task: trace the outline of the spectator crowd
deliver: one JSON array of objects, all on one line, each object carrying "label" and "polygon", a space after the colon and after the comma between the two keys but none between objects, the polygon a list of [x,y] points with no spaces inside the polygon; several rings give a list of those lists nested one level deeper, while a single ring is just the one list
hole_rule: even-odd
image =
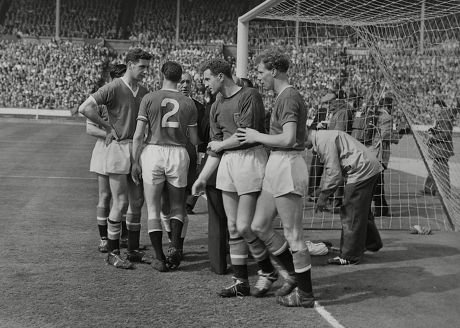
[{"label": "spectator crowd", "polygon": [[[348,95],[360,96],[362,102],[372,102],[388,92],[391,87],[415,100],[404,104],[416,124],[431,124],[433,120],[430,105],[434,98],[441,98],[451,107],[456,100],[460,89],[459,41],[449,43],[453,48],[443,52],[418,55],[414,52],[405,52],[400,49],[415,49],[413,45],[403,44],[401,40],[376,44],[382,50],[379,58],[367,54],[353,55],[347,54],[347,47],[359,48],[365,45],[351,28],[302,23],[299,44],[294,44],[293,27],[291,23],[257,21],[251,24],[250,43],[254,52],[250,57],[248,77],[257,85],[256,62],[258,51],[268,46],[282,46],[292,59],[291,82],[301,93],[310,108],[317,109],[321,98],[330,90],[342,89]],[[116,55],[104,47],[65,42],[34,43],[4,41],[0,42],[0,106],[15,107],[76,108],[84,95],[98,87],[106,77],[108,66],[122,61],[123,54]],[[159,68],[165,60],[173,60],[181,63],[194,79],[193,96],[200,101],[204,95],[204,89],[199,70],[200,63],[209,58],[223,57],[222,44],[235,43],[237,17],[262,1],[256,0],[240,0],[219,2],[210,0],[181,0],[180,20],[181,24],[180,37],[181,43],[175,45],[175,3],[167,0],[152,1],[138,0],[132,8],[131,18],[125,26],[131,40],[154,55],[150,73],[144,82],[149,89],[154,90],[159,87]],[[69,37],[100,38],[120,37],[121,18],[126,14],[121,0],[86,0],[66,1],[61,2],[61,35]],[[4,34],[31,35],[54,35],[55,0],[19,0],[11,2],[0,30]],[[274,96],[269,94],[265,98],[265,105],[269,110]],[[432,39],[428,34],[428,41],[442,45],[442,39]],[[393,115],[397,120],[402,118],[401,112],[394,111]],[[449,39],[455,39],[455,35],[445,35]],[[235,58],[228,58],[234,66]],[[410,37],[407,42],[415,42]]]}]

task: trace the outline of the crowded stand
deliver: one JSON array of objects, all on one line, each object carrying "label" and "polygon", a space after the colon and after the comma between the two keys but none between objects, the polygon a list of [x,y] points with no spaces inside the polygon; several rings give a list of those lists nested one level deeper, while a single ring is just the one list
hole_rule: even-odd
[{"label": "crowded stand", "polygon": [[[181,42],[197,44],[230,43],[236,43],[236,22],[239,16],[261,2],[259,1],[246,1],[242,0],[221,2],[209,0],[195,0],[193,1],[181,1],[180,22],[181,22],[180,37]],[[175,40],[175,26],[176,14],[174,10],[171,10],[171,2],[167,0],[158,1],[140,0],[135,10],[135,14],[130,29],[130,40],[145,41],[158,40],[162,42],[171,42]]]},{"label": "crowded stand", "polygon": [[[363,43],[350,29],[333,26],[303,26],[299,47],[294,46],[289,23],[277,25],[271,22],[256,21],[252,25],[250,34],[258,37],[249,39],[253,50],[249,65],[248,77],[257,86],[257,74],[255,62],[258,49],[271,45],[282,46],[292,59],[291,82],[300,92],[306,101],[308,108],[317,109],[320,105],[320,99],[330,90],[342,89],[346,94],[377,99],[389,90],[378,63],[370,56],[350,56],[345,49],[363,47]],[[98,87],[106,77],[107,65],[123,62],[124,53],[115,54],[103,46],[79,45],[67,42],[35,43],[0,41],[0,76],[1,86],[0,105],[8,107],[69,108],[74,111],[84,95]],[[170,1],[155,1],[139,0],[134,8],[131,21],[125,25],[133,46],[139,46],[153,55],[152,65],[144,83],[151,90],[158,90],[160,83],[158,75],[161,64],[167,60],[177,61],[190,73],[194,81],[192,93],[195,98],[202,101],[205,89],[200,74],[199,66],[204,60],[223,56],[223,45],[235,43],[237,17],[261,1],[228,1],[221,3],[209,0],[181,1],[181,16],[180,43],[175,45],[175,8]],[[460,64],[456,48],[447,56],[420,56],[413,53],[404,53],[393,50],[410,46],[390,43],[378,46],[388,50],[383,61],[390,62],[394,80],[406,86],[405,92],[413,96],[422,104],[428,104],[436,97],[443,99],[449,107],[455,105],[460,87]],[[96,0],[61,1],[61,33],[63,37],[103,38],[112,39],[120,36],[121,0]],[[55,0],[19,0],[11,2],[0,28],[0,33],[21,36],[50,36],[54,34]],[[417,113],[416,124],[431,124],[433,119],[428,106],[412,105],[411,113]],[[273,101],[273,94],[264,95],[264,102],[268,111]],[[396,121],[403,120],[400,112],[393,112]],[[382,81],[382,85],[375,88],[376,81]],[[227,57],[232,62],[235,69],[235,58]],[[368,95],[371,88],[375,94]],[[276,39],[277,43],[266,41]],[[433,40],[439,44],[443,40]]]},{"label": "crowded stand", "polygon": [[87,94],[93,91],[100,85],[104,70],[107,66],[112,55],[108,49],[97,45],[80,45],[68,42],[55,43],[55,42],[36,44],[38,43],[14,42],[0,40],[0,107],[61,109],[75,110]]},{"label": "crowded stand", "polygon": [[[61,18],[60,31],[60,35],[64,37],[93,38],[114,38],[116,35],[118,18],[120,11],[120,0],[100,0],[96,1],[86,0],[80,0],[76,1],[62,1],[60,11]],[[12,34],[22,36],[53,36],[55,33],[55,0],[18,0],[12,2],[6,14],[3,26],[0,30],[3,34]]]}]

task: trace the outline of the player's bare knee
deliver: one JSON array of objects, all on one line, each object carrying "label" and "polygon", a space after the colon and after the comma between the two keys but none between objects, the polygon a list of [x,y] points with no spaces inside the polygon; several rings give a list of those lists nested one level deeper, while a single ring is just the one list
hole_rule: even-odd
[{"label": "player's bare knee", "polygon": [[238,237],[240,236],[237,229],[236,224],[234,224],[228,223],[228,227],[229,235],[231,238]]},{"label": "player's bare knee", "polygon": [[99,202],[102,206],[102,204],[107,207],[110,204],[111,196],[110,192],[99,192]]},{"label": "player's bare knee", "polygon": [[267,225],[265,225],[258,223],[253,222],[251,225],[251,229],[257,236],[258,237],[266,235],[268,231],[268,229]]},{"label": "player's bare knee", "polygon": [[253,235],[253,233],[251,229],[251,225],[247,222],[238,222],[236,226],[237,226],[237,230],[240,235],[245,238],[250,237],[248,236]]}]

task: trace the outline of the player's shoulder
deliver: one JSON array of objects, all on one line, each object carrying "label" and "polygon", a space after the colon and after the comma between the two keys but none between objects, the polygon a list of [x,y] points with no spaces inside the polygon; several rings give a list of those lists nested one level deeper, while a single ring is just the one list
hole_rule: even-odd
[{"label": "player's shoulder", "polygon": [[105,84],[98,89],[98,91],[101,91],[114,90],[120,87],[121,78],[117,78]]},{"label": "player's shoulder", "polygon": [[285,99],[292,99],[293,97],[298,98],[298,97],[302,97],[299,91],[294,87],[290,86],[291,87],[286,88],[283,93],[279,96]]},{"label": "player's shoulder", "polygon": [[241,93],[246,96],[249,97],[259,97],[261,96],[259,92],[256,88],[248,87],[242,87]]}]

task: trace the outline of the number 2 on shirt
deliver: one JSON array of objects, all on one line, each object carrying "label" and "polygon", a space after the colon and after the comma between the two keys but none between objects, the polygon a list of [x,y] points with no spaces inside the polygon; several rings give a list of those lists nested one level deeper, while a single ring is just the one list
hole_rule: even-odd
[{"label": "number 2 on shirt", "polygon": [[162,119],[161,123],[161,127],[169,128],[179,128],[179,122],[175,121],[168,121],[169,118],[177,113],[179,109],[179,103],[174,99],[168,98],[164,98],[161,103],[161,107],[167,108],[166,107],[168,103],[173,105],[173,109],[165,113]]}]

